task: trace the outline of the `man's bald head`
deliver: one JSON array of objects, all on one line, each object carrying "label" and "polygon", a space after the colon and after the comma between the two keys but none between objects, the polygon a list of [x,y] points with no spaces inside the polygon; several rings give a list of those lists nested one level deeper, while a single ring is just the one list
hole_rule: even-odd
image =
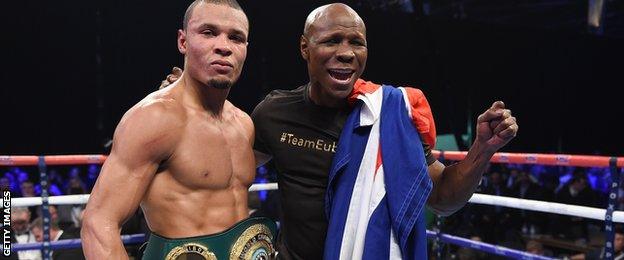
[{"label": "man's bald head", "polygon": [[366,31],[364,23],[358,14],[348,6],[343,4],[329,4],[318,8],[312,11],[306,20],[304,33],[300,39],[300,49],[302,57],[306,60],[310,79],[310,99],[318,105],[329,107],[340,107],[346,105],[346,98],[351,92],[356,81],[364,71],[368,53],[366,39]]},{"label": "man's bald head", "polygon": [[340,3],[335,3],[322,6],[315,9],[309,14],[305,22],[303,35],[308,38],[311,31],[315,26],[318,22],[323,21],[329,19],[335,19],[338,17],[345,19],[350,19],[357,24],[359,24],[363,27],[365,33],[365,25],[362,19],[352,8],[347,5]]}]

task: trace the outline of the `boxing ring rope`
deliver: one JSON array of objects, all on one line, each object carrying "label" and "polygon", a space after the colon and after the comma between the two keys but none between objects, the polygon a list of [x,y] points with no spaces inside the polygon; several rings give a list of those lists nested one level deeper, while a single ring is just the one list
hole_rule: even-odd
[{"label": "boxing ring rope", "polygon": [[[598,220],[605,220],[605,216],[606,210],[601,208],[596,208],[541,201],[491,195],[476,193],[469,200],[470,203],[505,207],[533,211],[587,218]],[[86,204],[89,198],[89,194],[73,195],[51,196],[48,201],[49,205],[67,205]],[[29,197],[27,198],[16,198],[11,201],[12,206],[23,207],[38,206],[42,204],[42,197]],[[262,183],[260,184],[254,184],[249,188],[249,192],[265,190],[278,190],[277,183]],[[613,222],[624,223],[624,211],[615,211],[613,215]]]},{"label": "boxing ring rope", "polygon": [[[475,193],[469,200],[470,203],[505,207],[532,211],[536,211],[555,214],[587,218],[604,221],[607,210],[601,208],[597,208],[582,206],[534,200],[523,199]],[[612,220],[613,222],[624,223],[624,211],[614,211]]]},{"label": "boxing ring rope", "polygon": [[[553,165],[569,166],[588,167],[610,167],[609,160],[614,157],[602,156],[580,155],[554,154],[520,153],[501,153],[495,153],[491,160],[492,163],[511,163],[530,164]],[[74,165],[101,164],[106,160],[107,156],[103,155],[53,155],[49,156],[43,156],[47,165]],[[39,156],[0,156],[0,166],[34,166],[38,165]],[[437,159],[441,156],[448,160],[461,160],[466,156],[467,152],[433,150],[432,153]],[[617,157],[617,167],[624,167],[624,157]]]},{"label": "boxing ring rope", "polygon": [[435,239],[439,238],[442,242],[454,244],[462,247],[466,247],[474,249],[480,251],[486,252],[497,255],[509,257],[516,259],[557,259],[553,258],[544,256],[536,255],[521,251],[477,241],[442,233],[438,233],[434,231],[426,230],[428,239]]},{"label": "boxing ring rope", "polygon": [[[53,205],[67,205],[82,204],[86,204],[90,196],[89,194],[82,194],[80,195],[70,195],[54,196],[48,197],[48,204]],[[12,206],[18,207],[41,206],[43,201],[42,197],[27,197],[25,198],[18,198],[12,199]],[[252,185],[249,189],[250,192],[266,190],[277,190],[278,188],[277,183],[258,183]]]},{"label": "boxing ring rope", "polygon": [[[446,234],[438,234],[443,242],[471,248],[477,250],[487,252],[493,254],[520,259],[556,259],[547,257],[536,255],[521,251],[507,248],[477,241],[473,241],[468,239]],[[54,241],[50,243],[51,249],[73,249],[81,247],[81,239],[66,239],[64,240]],[[144,242],[147,237],[143,234],[136,234],[132,235],[122,235],[121,238],[123,244],[136,244]],[[13,245],[13,251],[34,250],[41,249],[43,243],[25,243]],[[427,237],[431,239],[438,237],[437,233],[433,231],[427,230]]]},{"label": "boxing ring rope", "polygon": [[[431,239],[440,236],[443,242],[471,248],[477,250],[487,252],[493,254],[520,259],[556,259],[548,257],[536,255],[521,251],[507,248],[477,241],[473,241],[468,239],[445,234],[439,234],[433,231],[427,230],[427,237]],[[81,247],[81,239],[68,239],[64,240],[56,241],[51,242],[50,247],[53,249],[72,249]],[[122,235],[121,237],[123,244],[136,244],[144,242],[146,238],[144,234],[136,234],[132,235]],[[16,251],[41,249],[43,243],[25,243],[23,244],[17,244],[13,245],[13,250]]]},{"label": "boxing ring rope", "polygon": [[[588,167],[611,167],[610,161],[615,158],[617,162],[617,167],[624,167],[624,157],[613,157],[603,156],[581,155],[555,154],[520,153],[506,153],[500,152],[494,154],[490,161],[493,163],[506,163],[531,164],[565,166]],[[442,157],[447,160],[456,161],[462,160],[466,156],[467,152],[453,151],[443,151],[433,150],[432,153],[436,158]]]},{"label": "boxing ring rope", "polygon": [[[607,252],[612,254],[613,235],[612,222],[624,223],[624,211],[614,211],[614,203],[617,198],[617,190],[619,183],[619,174],[616,169],[624,166],[624,157],[589,156],[584,155],[546,154],[520,153],[496,153],[491,160],[492,163],[510,163],[589,167],[611,167],[613,180],[609,200],[609,208],[604,209],[539,201],[480,194],[474,194],[469,202],[479,204],[494,205],[536,211],[602,220],[606,221],[607,239]],[[31,166],[38,165],[41,173],[41,181],[42,187],[47,187],[46,165],[74,165],[101,164],[108,158],[103,155],[56,155],[52,156],[0,156],[0,166]],[[511,249],[428,230],[427,236],[442,242],[454,244],[494,254],[522,259],[553,259]],[[45,191],[42,197],[34,198],[17,198],[12,202],[13,206],[31,206],[44,205],[44,216],[49,215],[48,205],[86,204],[90,195],[72,195],[48,197]],[[81,243],[80,239],[74,239],[50,242],[48,238],[44,236],[44,243],[16,244],[12,249],[16,251],[23,250],[40,249],[45,252],[53,249],[80,247]],[[450,160],[462,160],[468,152],[443,151],[431,151],[436,158]],[[249,191],[272,190],[277,190],[277,183],[252,184]],[[141,233],[136,235],[122,236],[123,241],[129,243],[139,243],[145,240],[145,236]],[[49,225],[49,221],[44,221],[44,229]],[[46,254],[43,259],[47,259]]]},{"label": "boxing ring rope", "polygon": [[[46,165],[79,165],[98,164],[102,164],[106,160],[107,156],[103,155],[50,155],[48,156],[42,156]],[[0,166],[36,166],[39,164],[39,160],[40,156],[0,156]]]},{"label": "boxing ring rope", "polygon": [[[50,249],[75,249],[81,247],[81,239],[65,239],[61,240],[55,241],[50,242]],[[129,244],[137,244],[145,242],[146,238],[145,234],[133,234],[131,235],[121,235],[121,239],[124,245]],[[12,250],[16,251],[31,250],[40,250],[44,244],[40,242],[35,243],[21,243],[12,245]]]}]

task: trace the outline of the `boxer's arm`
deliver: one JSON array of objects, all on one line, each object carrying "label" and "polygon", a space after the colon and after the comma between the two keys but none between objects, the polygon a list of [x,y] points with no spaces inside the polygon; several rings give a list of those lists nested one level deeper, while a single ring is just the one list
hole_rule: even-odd
[{"label": "boxer's arm", "polygon": [[477,137],[468,152],[466,158],[459,162],[447,167],[437,161],[428,167],[429,174],[433,182],[433,189],[428,201],[428,206],[435,212],[440,215],[449,215],[460,209],[470,198],[481,180],[482,174],[494,153],[505,145],[516,135],[518,128],[515,118],[511,116],[511,111],[506,109],[501,101],[496,101],[493,106],[478,117],[477,124]]},{"label": "boxer's arm", "polygon": [[175,123],[175,118],[171,118],[159,105],[148,105],[131,109],[122,119],[115,132],[112,150],[102,169],[84,212],[81,234],[85,256],[89,259],[128,259],[124,246],[120,238],[121,226],[136,210],[156,172],[160,162],[164,160],[169,156],[174,143],[176,131],[172,127]]}]

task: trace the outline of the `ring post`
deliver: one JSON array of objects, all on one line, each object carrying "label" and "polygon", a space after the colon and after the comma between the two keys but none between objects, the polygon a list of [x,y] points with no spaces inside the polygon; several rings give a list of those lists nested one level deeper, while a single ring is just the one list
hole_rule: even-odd
[{"label": "ring post", "polygon": [[611,157],[609,161],[611,177],[611,182],[612,180],[608,201],[608,205],[605,216],[605,231],[606,235],[605,252],[605,258],[610,260],[614,258],[614,244],[615,232],[613,222],[613,214],[617,200],[617,196],[619,188],[620,182],[620,174],[617,168],[617,157]]},{"label": "ring post", "polygon": [[[443,217],[436,214],[436,223],[435,227],[436,235],[435,243],[436,247],[436,255],[437,259],[442,259],[443,248],[444,244],[442,242],[442,233]],[[438,159],[441,162],[445,161],[444,160],[444,151],[440,149],[440,155]]]},{"label": "ring post", "polygon": [[41,196],[42,200],[42,204],[41,208],[43,224],[43,246],[41,250],[42,252],[42,260],[51,260],[50,249],[50,216],[48,198],[49,198],[48,189],[48,179],[45,158],[44,156],[38,156],[38,164],[40,175]]}]

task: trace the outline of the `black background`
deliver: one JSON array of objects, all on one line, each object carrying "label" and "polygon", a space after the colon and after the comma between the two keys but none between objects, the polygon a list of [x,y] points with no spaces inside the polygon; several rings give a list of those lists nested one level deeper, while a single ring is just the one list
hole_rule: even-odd
[{"label": "black background", "polygon": [[[369,47],[369,58],[364,78],[378,83],[417,86],[425,92],[433,109],[439,134],[452,133],[458,136],[466,132],[468,118],[474,119],[496,99],[503,99],[518,119],[520,130],[517,138],[503,150],[513,152],[553,152],[581,154],[623,155],[621,87],[623,78],[624,40],[617,37],[592,35],[585,32],[584,27],[539,26],[534,24],[489,22],[477,19],[456,19],[442,15],[427,16],[380,10],[356,3],[354,7],[366,21]],[[189,1],[116,1],[38,1],[26,0],[12,2],[3,8],[3,47],[0,98],[1,123],[0,132],[0,155],[39,154],[81,154],[106,152],[104,144],[110,139],[117,123],[126,110],[157,87],[173,66],[182,66],[183,59],[176,49],[176,34]],[[326,1],[264,1],[241,1],[251,23],[247,61],[240,80],[231,91],[230,101],[248,112],[272,89],[291,89],[307,82],[306,68],[297,48],[306,14]],[[579,6],[578,15],[587,14]]]}]

